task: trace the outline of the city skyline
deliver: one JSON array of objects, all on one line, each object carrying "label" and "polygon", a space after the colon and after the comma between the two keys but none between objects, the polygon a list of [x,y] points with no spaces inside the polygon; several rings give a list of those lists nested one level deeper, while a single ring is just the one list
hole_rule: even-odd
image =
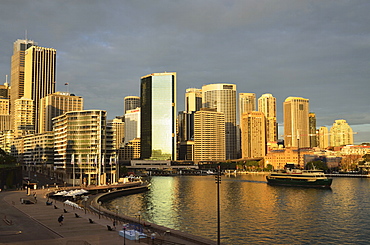
[{"label": "city skyline", "polygon": [[[57,49],[57,76],[56,91],[66,91],[65,82],[71,92],[84,98],[86,109],[96,109],[107,110],[110,119],[123,114],[123,97],[133,95],[140,96],[140,76],[155,72],[173,71],[178,73],[177,111],[185,110],[184,95],[187,88],[201,88],[204,84],[229,83],[237,85],[237,93],[256,93],[257,98],[266,93],[271,93],[277,100],[277,122],[282,128],[283,120],[283,101],[291,95],[310,99],[310,111],[316,114],[318,128],[322,126],[330,127],[335,120],[345,119],[355,132],[355,143],[367,142],[370,137],[370,100],[366,93],[370,90],[368,62],[370,31],[368,26],[370,3],[366,1],[338,1],[334,2],[324,1],[278,1],[215,1],[211,4],[192,1],[168,4],[164,1],[152,3],[137,1],[133,3],[111,1],[113,4],[104,4],[97,1],[82,1],[66,6],[56,1],[49,1],[46,5],[41,1],[5,1],[0,11],[1,24],[0,29],[3,48],[0,57],[0,84],[4,83],[6,74],[10,76],[10,63],[14,41],[26,37],[45,47]],[[279,139],[283,132],[279,127]]]}]

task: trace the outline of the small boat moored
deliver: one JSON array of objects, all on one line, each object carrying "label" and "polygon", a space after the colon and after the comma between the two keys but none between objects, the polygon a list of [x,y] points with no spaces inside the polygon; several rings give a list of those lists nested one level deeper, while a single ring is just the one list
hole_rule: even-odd
[{"label": "small boat moored", "polygon": [[330,188],[332,182],[332,178],[327,178],[322,170],[303,170],[295,168],[293,164],[287,164],[283,170],[278,170],[271,173],[266,177],[267,183],[270,185],[286,186],[303,187],[326,188]]}]

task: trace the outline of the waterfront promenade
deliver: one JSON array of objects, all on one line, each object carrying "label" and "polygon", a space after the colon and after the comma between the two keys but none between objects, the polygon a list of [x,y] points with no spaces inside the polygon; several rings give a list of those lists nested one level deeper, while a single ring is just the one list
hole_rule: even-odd
[{"label": "waterfront promenade", "polygon": [[[0,216],[2,220],[0,222],[0,244],[24,244],[31,245],[62,244],[75,245],[82,244],[86,245],[91,244],[136,244],[140,242],[142,244],[185,244],[190,245],[201,244],[217,244],[212,241],[207,242],[207,238],[199,242],[193,242],[180,237],[165,233],[161,234],[157,232],[156,237],[154,241],[149,238],[143,238],[138,241],[125,239],[117,234],[124,224],[118,223],[115,231],[108,231],[107,225],[113,227],[113,220],[101,216],[100,220],[97,214],[86,212],[82,209],[77,209],[58,201],[53,200],[53,205],[46,205],[46,190],[32,190],[32,193],[36,192],[37,199],[37,203],[33,204],[21,204],[21,199],[34,201],[33,196],[28,196],[25,191],[6,191],[0,192]],[[60,225],[57,220],[61,214],[65,215],[63,225]],[[93,220],[93,224],[89,222],[89,219]],[[81,217],[76,218],[75,214]],[[65,208],[67,213],[63,212]],[[189,234],[184,234],[185,237]]]}]

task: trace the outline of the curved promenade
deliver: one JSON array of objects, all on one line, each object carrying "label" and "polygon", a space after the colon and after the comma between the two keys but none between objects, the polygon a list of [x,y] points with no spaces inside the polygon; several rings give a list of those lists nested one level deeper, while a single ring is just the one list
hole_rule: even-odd
[{"label": "curved promenade", "polygon": [[[53,199],[53,205],[46,205],[47,197],[46,198],[47,190],[33,190],[32,193],[36,192],[37,199],[37,203],[33,204],[22,204],[20,199],[34,201],[34,197],[27,195],[25,191],[6,191],[0,192],[0,216],[2,220],[0,223],[0,244],[30,245],[59,244],[77,245],[82,244],[86,245],[93,244],[136,244],[139,242],[143,244],[166,244],[170,245],[183,244],[189,245],[204,244],[216,244],[216,242],[206,239],[152,224],[146,230],[156,234],[156,239],[143,238],[139,241],[135,241],[122,238],[118,233],[124,223],[138,223],[133,218],[120,215],[117,224],[117,230],[108,232],[107,225],[113,227],[113,213],[108,210],[104,210],[104,215],[100,215],[94,211],[78,209]],[[99,198],[107,198],[115,192],[111,192],[106,194],[98,194],[92,201],[92,209],[97,209],[98,202]],[[57,220],[62,213],[64,217],[63,225],[60,225]],[[90,218],[94,223],[88,222]],[[80,218],[76,218],[76,213]]]}]

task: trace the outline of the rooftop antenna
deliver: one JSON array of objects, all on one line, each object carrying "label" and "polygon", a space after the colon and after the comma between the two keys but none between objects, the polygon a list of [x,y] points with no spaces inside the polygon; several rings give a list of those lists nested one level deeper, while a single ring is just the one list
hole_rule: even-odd
[{"label": "rooftop antenna", "polygon": [[25,40],[27,41],[28,40],[27,35],[27,30],[25,30]]},{"label": "rooftop antenna", "polygon": [[5,85],[8,86],[8,75],[6,75],[6,80]]}]

